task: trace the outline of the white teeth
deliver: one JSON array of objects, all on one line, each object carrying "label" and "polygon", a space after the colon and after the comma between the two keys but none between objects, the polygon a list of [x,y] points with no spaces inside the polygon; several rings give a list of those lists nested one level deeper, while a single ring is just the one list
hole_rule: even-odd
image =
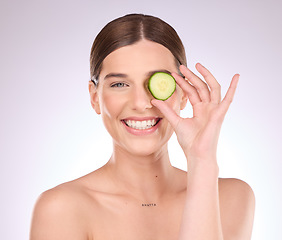
[{"label": "white teeth", "polygon": [[143,121],[139,121],[129,120],[125,120],[125,122],[129,127],[140,130],[148,129],[152,127],[156,124],[156,119],[151,119],[153,120]]}]

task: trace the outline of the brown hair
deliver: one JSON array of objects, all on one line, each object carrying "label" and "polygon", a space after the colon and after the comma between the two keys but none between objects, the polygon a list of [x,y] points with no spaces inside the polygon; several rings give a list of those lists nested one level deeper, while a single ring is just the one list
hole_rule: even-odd
[{"label": "brown hair", "polygon": [[110,53],[119,48],[124,46],[131,45],[143,39],[149,40],[161,44],[171,51],[175,58],[177,66],[182,64],[186,66],[187,65],[186,60],[185,50],[181,40],[176,32],[169,24],[158,18],[153,16],[141,14],[129,14],[122,17],[120,17],[108,23],[98,34],[95,39],[91,49],[90,60],[90,71],[91,79],[97,87],[98,83],[98,79],[101,71],[103,61]]}]

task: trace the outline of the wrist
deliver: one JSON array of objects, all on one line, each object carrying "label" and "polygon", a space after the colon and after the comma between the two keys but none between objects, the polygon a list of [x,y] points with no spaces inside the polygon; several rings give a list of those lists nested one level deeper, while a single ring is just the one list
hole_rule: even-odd
[{"label": "wrist", "polygon": [[216,158],[203,158],[199,159],[191,158],[188,161],[187,167],[188,169],[188,173],[195,173],[202,174],[206,176],[213,176],[218,177],[219,173],[219,167]]},{"label": "wrist", "polygon": [[189,150],[191,151],[184,151],[184,154],[188,162],[195,161],[195,162],[199,162],[203,161],[205,162],[207,161],[212,162],[216,162],[217,160],[217,156],[216,152],[212,151],[210,151],[206,153],[204,151],[196,152]]}]

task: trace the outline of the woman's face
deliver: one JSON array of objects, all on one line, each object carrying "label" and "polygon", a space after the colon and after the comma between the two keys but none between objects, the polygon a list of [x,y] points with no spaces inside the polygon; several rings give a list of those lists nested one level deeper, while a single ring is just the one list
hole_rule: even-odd
[{"label": "woman's face", "polygon": [[[114,141],[115,146],[133,154],[140,155],[149,155],[158,152],[167,142],[174,131],[171,126],[158,109],[151,104],[153,97],[149,91],[147,86],[149,78],[154,72],[159,71],[178,72],[175,62],[175,58],[169,50],[160,44],[146,40],[142,40],[133,45],[126,46],[118,49],[111,53],[104,59],[97,89],[91,83],[89,88],[91,96],[91,102],[93,107],[98,114],[101,114],[104,124]],[[173,95],[166,101],[178,114],[181,109],[185,107],[186,101],[182,94],[182,90],[178,86]]]}]

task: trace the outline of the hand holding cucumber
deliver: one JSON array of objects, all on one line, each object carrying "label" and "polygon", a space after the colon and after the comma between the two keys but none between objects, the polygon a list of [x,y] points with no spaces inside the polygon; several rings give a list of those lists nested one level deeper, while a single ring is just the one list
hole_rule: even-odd
[{"label": "hand holding cucumber", "polygon": [[232,79],[231,83],[225,97],[221,101],[221,89],[219,84],[211,73],[204,67],[199,62],[196,66],[197,71],[202,75],[205,81],[201,79],[185,66],[181,65],[180,70],[186,79],[175,73],[172,74],[177,83],[188,97],[193,109],[193,118],[182,118],[175,113],[168,105],[166,102],[155,99],[152,100],[152,104],[160,110],[172,126],[177,136],[178,141],[188,159],[212,159],[216,160],[217,143],[222,123],[230,105],[233,99],[239,78],[239,74],[235,74]]}]

